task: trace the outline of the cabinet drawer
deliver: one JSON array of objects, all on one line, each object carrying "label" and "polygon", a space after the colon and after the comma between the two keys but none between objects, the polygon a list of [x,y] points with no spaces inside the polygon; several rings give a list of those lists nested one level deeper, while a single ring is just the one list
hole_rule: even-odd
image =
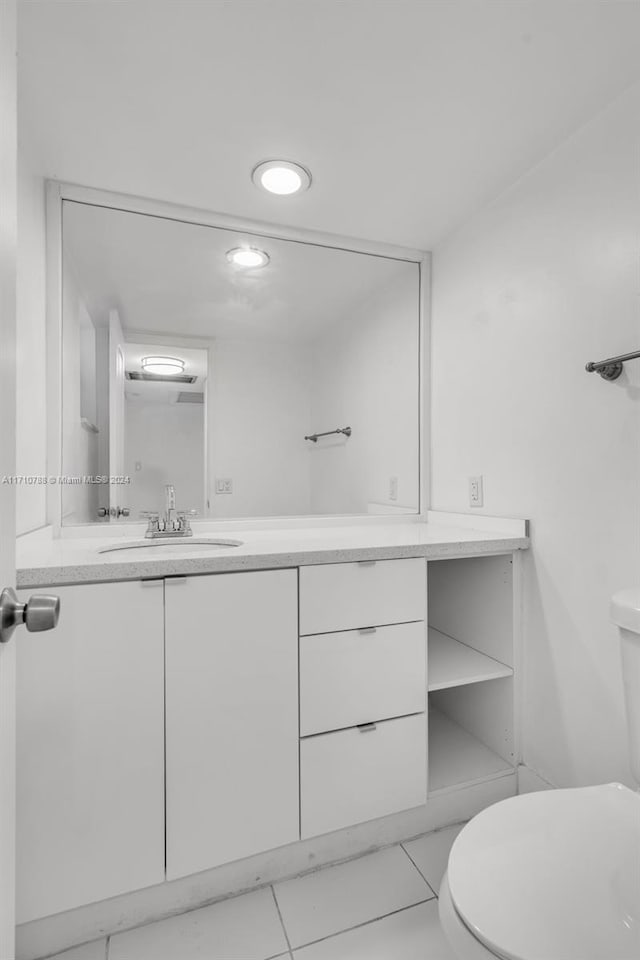
[{"label": "cabinet drawer", "polygon": [[301,838],[307,838],[421,805],[426,803],[426,769],[427,765],[426,718],[425,713],[378,723],[373,730],[364,731],[358,727],[308,738],[301,741]]},{"label": "cabinet drawer", "polygon": [[300,633],[304,635],[352,629],[369,626],[424,620],[426,613],[426,560],[419,558],[305,566],[300,568]]},{"label": "cabinet drawer", "polygon": [[300,641],[300,737],[365,723],[424,711],[426,698],[425,629],[423,621],[354,631],[304,636]]}]

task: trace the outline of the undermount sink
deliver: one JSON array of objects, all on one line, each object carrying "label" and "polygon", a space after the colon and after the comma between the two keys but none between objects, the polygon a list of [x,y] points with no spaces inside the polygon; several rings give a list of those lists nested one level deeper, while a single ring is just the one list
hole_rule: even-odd
[{"label": "undermount sink", "polygon": [[101,554],[115,552],[135,551],[136,555],[143,551],[162,552],[198,552],[205,553],[212,549],[221,549],[242,546],[242,541],[229,539],[195,538],[181,538],[169,539],[158,538],[157,540],[147,539],[141,541],[131,542],[101,548],[98,552]]}]

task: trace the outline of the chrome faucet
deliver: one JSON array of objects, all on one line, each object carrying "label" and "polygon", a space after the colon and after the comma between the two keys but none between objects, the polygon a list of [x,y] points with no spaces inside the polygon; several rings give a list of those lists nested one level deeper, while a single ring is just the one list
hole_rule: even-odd
[{"label": "chrome faucet", "polygon": [[190,523],[190,517],[198,514],[196,510],[182,511],[176,510],[175,495],[175,487],[168,483],[165,487],[165,512],[163,516],[156,512],[143,511],[140,515],[148,520],[148,525],[144,538],[177,537],[185,537],[192,536],[193,532]]}]

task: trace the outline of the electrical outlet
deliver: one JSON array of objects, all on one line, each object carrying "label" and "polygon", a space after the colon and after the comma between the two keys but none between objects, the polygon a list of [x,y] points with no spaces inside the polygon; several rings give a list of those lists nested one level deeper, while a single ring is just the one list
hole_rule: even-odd
[{"label": "electrical outlet", "polygon": [[483,475],[479,476],[469,477],[469,505],[472,507],[483,507]]},{"label": "electrical outlet", "polygon": [[394,476],[390,477],[389,484],[389,499],[393,501],[397,501],[398,497],[398,478]]},{"label": "electrical outlet", "polygon": [[233,490],[233,486],[232,479],[222,478],[216,478],[216,494],[220,495],[227,494],[232,494]]}]

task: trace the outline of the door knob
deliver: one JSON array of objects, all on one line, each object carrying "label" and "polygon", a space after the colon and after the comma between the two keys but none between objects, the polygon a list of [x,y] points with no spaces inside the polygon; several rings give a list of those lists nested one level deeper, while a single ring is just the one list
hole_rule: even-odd
[{"label": "door knob", "polygon": [[15,592],[12,588],[5,588],[0,595],[0,643],[7,642],[11,637],[16,626],[24,623],[30,632],[37,632],[53,629],[58,623],[60,608],[60,597],[49,595],[32,595],[25,604],[19,601]]}]

